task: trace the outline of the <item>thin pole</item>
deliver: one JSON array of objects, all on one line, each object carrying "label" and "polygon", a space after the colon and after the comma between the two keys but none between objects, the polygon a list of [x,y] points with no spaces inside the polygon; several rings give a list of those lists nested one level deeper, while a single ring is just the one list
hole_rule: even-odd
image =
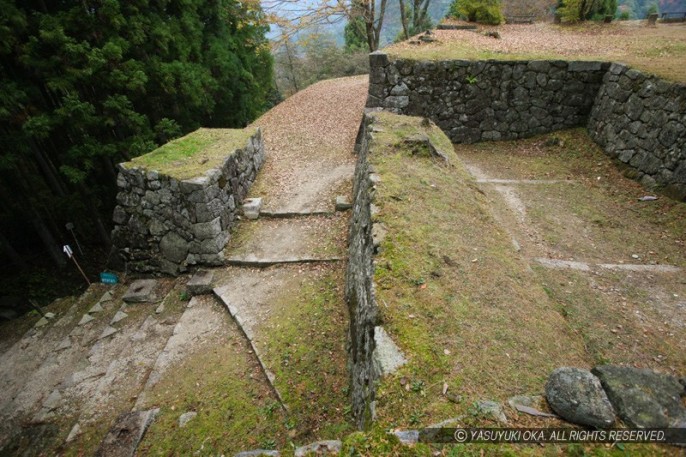
[{"label": "thin pole", "polygon": [[75,256],[71,256],[72,259],[76,265],[78,269],[81,273],[84,278],[90,287],[91,283],[86,275],[83,271],[75,258]]}]

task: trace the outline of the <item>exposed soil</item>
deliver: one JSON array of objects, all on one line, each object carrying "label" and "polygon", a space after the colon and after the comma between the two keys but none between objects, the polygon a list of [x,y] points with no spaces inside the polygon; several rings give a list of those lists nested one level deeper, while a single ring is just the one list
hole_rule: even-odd
[{"label": "exposed soil", "polygon": [[303,217],[288,219],[267,219],[252,223],[246,222],[239,227],[226,249],[227,258],[251,260],[270,260],[306,258],[321,259],[340,257],[345,255],[348,221],[348,215],[344,213],[340,213],[330,216]]},{"label": "exposed soil", "polygon": [[[686,316],[684,308],[686,252],[683,248],[686,232],[680,221],[686,214],[686,205],[661,197],[657,201],[641,202],[637,199],[647,193],[638,184],[624,177],[581,130],[556,134],[564,139],[562,147],[544,147],[545,138],[472,146],[458,145],[455,150],[461,158],[479,170],[480,186],[490,199],[496,217],[504,229],[517,241],[523,255],[528,257],[550,297],[559,304],[570,325],[584,338],[587,349],[597,363],[625,363],[683,375],[686,370],[685,343],[678,335],[683,332]],[[489,178],[504,178],[512,181],[509,185],[488,183]],[[557,178],[559,182],[542,181],[538,184],[529,180]]]}]

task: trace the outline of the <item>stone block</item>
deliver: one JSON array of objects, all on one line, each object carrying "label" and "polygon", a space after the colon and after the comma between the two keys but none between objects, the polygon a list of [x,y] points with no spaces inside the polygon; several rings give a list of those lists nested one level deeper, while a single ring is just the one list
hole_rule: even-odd
[{"label": "stone block", "polygon": [[615,420],[614,410],[599,380],[590,371],[571,367],[563,367],[557,369],[551,374],[545,387],[546,398],[554,411],[564,419],[570,422],[582,425],[586,425],[598,428],[609,428],[614,424]]},{"label": "stone block", "polygon": [[245,200],[242,207],[244,216],[248,219],[254,220],[258,218],[260,211],[262,202],[262,198],[250,198]]},{"label": "stone block", "polygon": [[193,233],[197,240],[203,240],[210,239],[214,238],[222,232],[221,221],[221,217],[217,217],[209,222],[197,223],[193,225]]},{"label": "stone block", "polygon": [[408,362],[400,350],[381,325],[374,328],[374,336],[375,348],[373,354],[373,362],[376,372],[382,376],[391,374]]},{"label": "stone block", "polygon": [[388,55],[380,51],[375,51],[369,55],[370,67],[384,67],[388,66],[389,62]]},{"label": "stone block", "polygon": [[155,301],[157,298],[155,292],[157,281],[152,279],[141,279],[133,282],[129,287],[122,299],[128,303],[147,303]]},{"label": "stone block", "polygon": [[123,414],[118,417],[115,423],[103,439],[94,455],[97,457],[114,456],[133,456],[145,432],[159,411],[159,409],[144,411],[135,411]]},{"label": "stone block", "polygon": [[213,288],[213,279],[214,273],[210,270],[198,270],[194,275],[187,283],[187,290],[189,294],[193,296],[211,293]]},{"label": "stone block", "polygon": [[173,263],[180,263],[184,261],[188,253],[189,246],[186,240],[175,232],[168,232],[160,241],[160,252],[167,260]]},{"label": "stone block", "polygon": [[337,440],[329,440],[325,441],[320,441],[304,446],[296,448],[294,453],[294,457],[321,456],[328,454],[339,455],[342,449],[342,442]]},{"label": "stone block", "polygon": [[636,428],[666,428],[683,426],[686,421],[686,410],[680,397],[684,395],[684,387],[675,376],[658,373],[648,369],[639,369],[631,367],[605,365],[593,368],[593,373],[598,377],[610,400],[617,410],[618,414],[627,425]]},{"label": "stone block", "polygon": [[352,208],[352,205],[347,197],[343,196],[337,196],[335,202],[335,210],[338,211],[344,211],[348,210]]}]

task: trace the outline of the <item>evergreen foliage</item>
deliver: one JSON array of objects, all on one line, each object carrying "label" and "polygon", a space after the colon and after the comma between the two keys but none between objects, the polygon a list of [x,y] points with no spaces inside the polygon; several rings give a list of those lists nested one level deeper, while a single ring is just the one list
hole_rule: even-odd
[{"label": "evergreen foliage", "polygon": [[483,24],[496,25],[502,23],[504,19],[500,0],[454,0],[449,9],[449,16]]},{"label": "evergreen foliage", "polygon": [[606,16],[610,16],[614,17],[616,13],[618,4],[616,0],[562,0],[558,3],[557,13],[563,22],[571,23],[588,20],[603,20]]},{"label": "evergreen foliage", "polygon": [[357,16],[348,20],[348,21],[344,29],[344,44],[345,50],[349,52],[356,52],[368,50],[367,36],[366,35],[366,26],[363,17]]},{"label": "evergreen foliage", "polygon": [[57,263],[65,262],[58,246],[70,238],[63,224],[74,221],[82,238],[107,243],[116,189],[116,164],[152,150],[159,145],[199,127],[242,127],[256,117],[273,97],[272,60],[265,37],[267,30],[259,3],[231,0],[92,0],[49,2],[42,0],[0,0],[0,122],[2,134],[0,138],[0,232],[10,241],[0,246],[10,258],[7,243],[20,252],[41,239]]}]

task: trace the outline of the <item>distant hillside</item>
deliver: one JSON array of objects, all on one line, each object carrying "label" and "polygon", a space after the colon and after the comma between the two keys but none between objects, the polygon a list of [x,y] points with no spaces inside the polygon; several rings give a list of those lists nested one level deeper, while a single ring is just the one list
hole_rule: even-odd
[{"label": "distant hillside", "polygon": [[660,0],[660,12],[686,12],[686,0]]},{"label": "distant hillside", "polygon": [[[651,5],[655,4],[657,0],[620,0],[618,11],[628,10],[631,14],[631,19],[644,19],[647,15]],[[686,12],[686,0],[659,0],[658,3],[660,13],[667,12]]]}]

